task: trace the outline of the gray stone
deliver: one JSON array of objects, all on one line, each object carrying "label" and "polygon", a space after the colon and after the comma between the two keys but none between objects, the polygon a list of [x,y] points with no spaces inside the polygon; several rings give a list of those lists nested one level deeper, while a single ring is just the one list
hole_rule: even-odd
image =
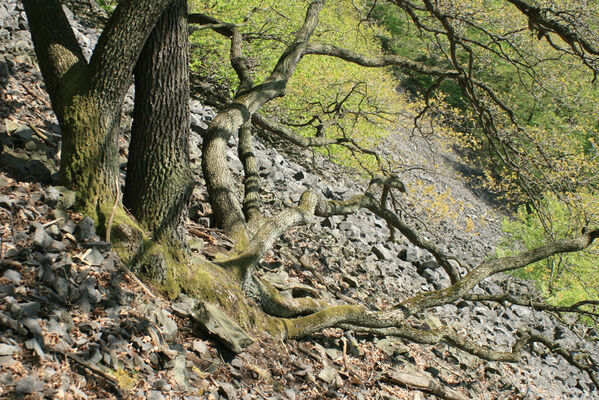
[{"label": "gray stone", "polygon": [[222,382],[220,382],[218,391],[222,398],[230,400],[233,400],[238,399],[237,391],[235,389],[230,383]]},{"label": "gray stone", "polygon": [[48,332],[51,333],[55,334],[62,337],[66,335],[67,333],[66,327],[63,323],[59,322],[54,319],[50,319],[47,323],[46,327]]},{"label": "gray stone", "polygon": [[405,354],[409,353],[409,348],[402,343],[399,339],[390,337],[384,338],[379,340],[375,342],[375,347],[379,348],[386,356],[391,357],[398,355]]},{"label": "gray stone", "polygon": [[164,400],[165,398],[163,394],[159,391],[153,390],[149,390],[146,396],[146,399],[149,400]]},{"label": "gray stone", "polygon": [[336,381],[338,377],[338,373],[336,369],[332,368],[329,366],[325,366],[320,372],[318,375],[318,378],[330,385],[331,384],[332,384]]},{"label": "gray stone", "polygon": [[27,318],[23,320],[23,325],[33,334],[36,339],[42,338],[43,340],[43,332],[40,324],[37,319],[29,318]]},{"label": "gray stone", "polygon": [[35,230],[33,237],[33,242],[34,246],[43,250],[50,246],[55,240],[47,233],[43,227],[38,226]]},{"label": "gray stone", "polygon": [[41,340],[39,341],[35,339],[31,339],[26,341],[25,342],[25,348],[29,349],[34,351],[40,359],[42,359],[46,356],[40,344]]},{"label": "gray stone", "polygon": [[23,125],[19,125],[12,135],[17,137],[25,142],[30,141],[35,133],[27,126]]},{"label": "gray stone", "polygon": [[0,206],[10,209],[12,208],[13,202],[7,195],[0,195]]},{"label": "gray stone", "polygon": [[178,331],[178,327],[175,321],[172,319],[167,311],[161,309],[156,313],[156,317],[158,324],[159,322],[161,332],[163,333],[168,340],[173,340],[176,338]]},{"label": "gray stone", "polygon": [[196,352],[201,355],[203,355],[207,353],[208,352],[208,348],[205,342],[200,340],[194,340],[192,343],[192,350]]},{"label": "gray stone", "polygon": [[94,239],[96,237],[95,224],[93,220],[89,217],[84,217],[77,225],[77,230],[79,239],[83,241],[88,240]]},{"label": "gray stone", "polygon": [[41,392],[44,388],[44,383],[36,376],[30,376],[21,379],[16,382],[15,389],[15,393],[22,395],[31,394],[38,392]]},{"label": "gray stone", "polygon": [[7,279],[16,285],[19,285],[21,281],[21,275],[19,272],[9,269],[4,272],[3,277]]},{"label": "gray stone", "polygon": [[384,246],[381,244],[377,244],[373,246],[371,250],[373,254],[375,254],[379,260],[390,260],[394,257],[393,256],[389,249],[388,249]]},{"label": "gray stone", "polygon": [[208,303],[201,303],[197,306],[195,315],[202,328],[210,334],[214,336],[233,352],[238,353],[253,343],[253,339],[234,321],[230,318],[216,306]]},{"label": "gray stone", "polygon": [[11,356],[20,349],[16,346],[0,343],[0,356]]},{"label": "gray stone", "polygon": [[93,266],[98,266],[103,264],[105,260],[104,256],[100,252],[97,248],[93,248],[92,250],[85,259],[88,262]]},{"label": "gray stone", "polygon": [[21,303],[11,302],[9,308],[10,312],[17,318],[31,317],[37,314],[41,306],[41,304],[37,302],[33,302]]},{"label": "gray stone", "polygon": [[182,355],[177,357],[174,361],[173,373],[176,383],[182,387],[187,387],[187,370],[185,356]]},{"label": "gray stone", "polygon": [[87,400],[88,398],[87,394],[77,387],[71,384],[69,388],[69,391],[74,395],[76,399],[80,399]]}]

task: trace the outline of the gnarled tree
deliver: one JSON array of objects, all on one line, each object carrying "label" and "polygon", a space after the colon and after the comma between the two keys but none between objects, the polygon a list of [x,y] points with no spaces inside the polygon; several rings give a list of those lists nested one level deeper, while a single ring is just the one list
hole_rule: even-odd
[{"label": "gnarled tree", "polygon": [[[451,24],[452,19],[444,14],[435,2],[425,0],[421,3],[395,1],[419,22],[418,13],[426,13],[440,21],[449,40],[454,69],[432,68],[416,61],[394,56],[367,57],[345,49],[312,41],[325,0],[314,0],[309,4],[303,21],[265,79],[255,84],[249,60],[244,57],[243,46],[247,39],[237,25],[223,23],[207,15],[193,14],[188,19],[230,39],[230,62],[241,83],[231,99],[220,97],[222,107],[203,136],[202,168],[216,223],[234,240],[233,250],[213,260],[186,257],[162,250],[166,266],[166,274],[153,277],[173,295],[182,291],[204,302],[217,303],[244,328],[265,330],[285,338],[303,337],[330,327],[401,337],[420,343],[435,343],[443,341],[487,360],[519,361],[525,343],[542,343],[588,374],[597,387],[596,364],[581,364],[571,353],[538,334],[522,332],[513,348],[506,351],[486,349],[447,326],[424,331],[413,326],[414,319],[431,308],[461,299],[482,300],[468,293],[479,283],[497,273],[521,268],[551,255],[586,249],[599,235],[599,229],[587,230],[577,238],[553,242],[515,256],[488,260],[461,275],[456,265],[460,265],[459,256],[446,254],[432,243],[424,239],[386,204],[393,192],[406,190],[395,176],[375,176],[363,194],[344,201],[328,201],[309,189],[303,194],[298,205],[271,215],[262,209],[259,199],[259,178],[252,150],[252,124],[257,125],[303,146],[341,144],[356,150],[361,148],[349,139],[304,138],[257,112],[264,104],[284,95],[287,84],[304,55],[326,55],[370,67],[395,65],[429,74],[439,79],[452,79],[458,82],[477,111],[481,123],[490,134],[496,132],[493,122],[496,108],[510,116],[509,108],[481,81],[453,55],[456,45],[462,45]],[[92,213],[114,202],[116,190],[116,136],[121,103],[135,64],[138,79],[142,79],[153,67],[157,68],[155,80],[139,95],[162,100],[158,83],[169,77],[168,70],[185,59],[175,52],[175,65],[155,58],[168,42],[169,35],[181,29],[181,25],[168,25],[179,16],[180,2],[164,14],[168,1],[121,1],[112,16],[89,63],[85,61],[57,1],[27,0],[26,4],[41,68],[63,131],[62,181],[77,190],[83,210]],[[256,276],[256,265],[278,238],[291,227],[306,224],[313,218],[354,213],[362,209],[369,210],[417,246],[429,251],[450,278],[450,285],[435,291],[421,293],[386,311],[373,311],[356,304],[329,306],[321,300],[310,297],[286,299],[270,284]],[[245,170],[245,193],[242,201],[235,189],[234,178],[227,164],[226,152],[228,138],[239,133],[239,155]],[[159,160],[140,166],[142,175],[151,176],[154,169],[171,165],[173,153],[158,151]],[[159,233],[163,222],[153,222],[151,204],[136,204],[141,208],[138,216],[145,226]],[[182,172],[183,186],[174,198],[185,203],[187,173],[176,168],[166,175]],[[483,299],[523,304],[524,300],[500,295]],[[178,91],[186,91],[182,80],[164,98],[168,103]],[[148,239],[146,245],[137,247],[141,255],[157,252]],[[578,303],[568,309],[596,315],[596,311]],[[149,108],[138,96],[135,108],[142,114]],[[135,144],[141,154],[153,147],[142,141]],[[556,24],[535,22],[546,31],[557,30]],[[181,129],[187,129],[185,115],[177,115]],[[181,143],[185,152],[184,133],[170,144]],[[161,121],[142,129],[160,130]],[[131,172],[126,186],[140,178]],[[582,43],[574,38],[559,35],[569,43]],[[160,196],[142,200],[149,203],[162,201]],[[142,235],[117,236],[122,241]],[[144,257],[126,257],[134,262],[144,261]],[[144,43],[147,58],[138,56]],[[53,15],[52,27],[43,19]],[[155,36],[145,41],[152,28]],[[125,221],[115,225],[122,230]],[[532,304],[539,309],[547,305]]]}]

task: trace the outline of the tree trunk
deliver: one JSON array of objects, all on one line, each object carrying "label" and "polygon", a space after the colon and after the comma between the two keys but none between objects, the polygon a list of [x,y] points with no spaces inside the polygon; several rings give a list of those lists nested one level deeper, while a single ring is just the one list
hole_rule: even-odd
[{"label": "tree trunk", "polygon": [[133,68],[144,42],[169,0],[124,0],[120,2],[100,38],[89,63],[85,59],[58,0],[24,0],[24,5],[41,71],[62,131],[62,154],[60,177],[61,183],[77,192],[77,205],[79,210],[101,222],[102,216],[114,205],[118,173],[118,159],[117,144],[122,104],[127,89],[130,84]]},{"label": "tree trunk", "polygon": [[176,0],[162,15],[146,42],[134,71],[136,89],[134,115],[123,203],[147,229],[158,237],[179,241],[183,239],[182,225],[193,184],[189,156],[189,97],[187,15],[187,4],[185,0]]}]

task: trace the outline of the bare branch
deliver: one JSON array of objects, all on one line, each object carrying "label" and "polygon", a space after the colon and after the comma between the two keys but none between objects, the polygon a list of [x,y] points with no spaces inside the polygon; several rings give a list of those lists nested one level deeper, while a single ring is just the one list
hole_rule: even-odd
[{"label": "bare branch", "polygon": [[592,316],[599,317],[599,312],[590,311],[583,308],[585,306],[599,306],[599,300],[586,300],[577,302],[569,306],[557,306],[541,302],[532,301],[531,299],[519,298],[508,294],[492,295],[472,294],[463,295],[463,299],[469,301],[490,301],[504,304],[506,302],[517,305],[530,307],[536,310],[539,310],[555,312],[570,312]]},{"label": "bare branch", "polygon": [[588,247],[599,235],[599,228],[582,234],[579,238],[561,240],[550,243],[528,251],[523,252],[517,255],[485,261],[480,264],[463,277],[460,281],[447,288],[431,292],[422,293],[395,306],[405,310],[410,314],[414,314],[431,307],[442,305],[457,300],[462,297],[479,283],[491,276],[500,272],[504,272],[517,269],[549,257],[556,254],[579,251]]}]

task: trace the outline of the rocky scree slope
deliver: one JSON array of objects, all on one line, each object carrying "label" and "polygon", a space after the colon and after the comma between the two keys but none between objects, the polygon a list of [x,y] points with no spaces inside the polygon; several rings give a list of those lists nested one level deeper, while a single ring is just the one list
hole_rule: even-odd
[{"label": "rocky scree slope", "polygon": [[[180,314],[188,300],[182,297],[170,302],[156,296],[125,269],[110,247],[97,236],[90,219],[72,212],[73,193],[54,184],[59,158],[60,131],[42,87],[20,1],[10,0],[0,5],[0,84],[2,88],[0,143],[0,227],[2,238],[0,275],[0,397],[60,398],[237,399],[290,399],[317,398],[388,399],[436,398],[427,392],[400,385],[392,376],[398,372],[417,374],[475,399],[591,399],[599,396],[588,377],[540,347],[531,348],[520,364],[488,363],[446,345],[422,346],[391,338],[381,339],[329,330],[311,340],[283,343],[261,336],[252,347],[236,356],[198,334],[193,323]],[[415,293],[449,283],[428,254],[404,241],[389,242],[386,225],[367,212],[363,212],[344,218],[328,218],[285,234],[262,264],[263,277],[278,285],[301,283],[311,285],[330,303],[362,302],[377,310]],[[573,321],[519,307],[461,302],[435,309],[426,324],[451,324],[468,336],[496,349],[513,345],[515,329],[527,326],[536,329],[565,347],[585,351],[598,360],[597,348],[587,338],[589,331]],[[317,175],[257,141],[256,150],[264,185],[263,202],[274,210],[296,202],[305,188],[317,188],[328,199],[344,199],[359,190],[341,169],[322,160]],[[215,112],[192,101],[192,146],[198,181],[188,225],[209,239],[193,250],[206,256],[229,246],[227,239],[209,226],[211,220],[199,168],[201,132]],[[438,239],[451,243],[452,252],[470,257],[472,263],[488,252],[498,229],[489,222],[484,231],[453,235],[449,225],[440,224]],[[509,293],[534,297],[535,293],[524,283],[507,276],[497,276],[474,289],[479,293]],[[98,33],[73,21],[75,33],[89,55]],[[231,139],[229,157],[236,174],[243,173]],[[433,185],[440,174],[419,169],[418,175],[407,179],[429,179]],[[460,176],[444,173],[443,185],[459,185]],[[470,200],[472,195],[459,187],[456,191]],[[484,204],[476,202],[475,211],[486,212]],[[121,151],[125,162],[127,142],[123,139]],[[126,103],[130,114],[132,106],[131,93]]]}]

